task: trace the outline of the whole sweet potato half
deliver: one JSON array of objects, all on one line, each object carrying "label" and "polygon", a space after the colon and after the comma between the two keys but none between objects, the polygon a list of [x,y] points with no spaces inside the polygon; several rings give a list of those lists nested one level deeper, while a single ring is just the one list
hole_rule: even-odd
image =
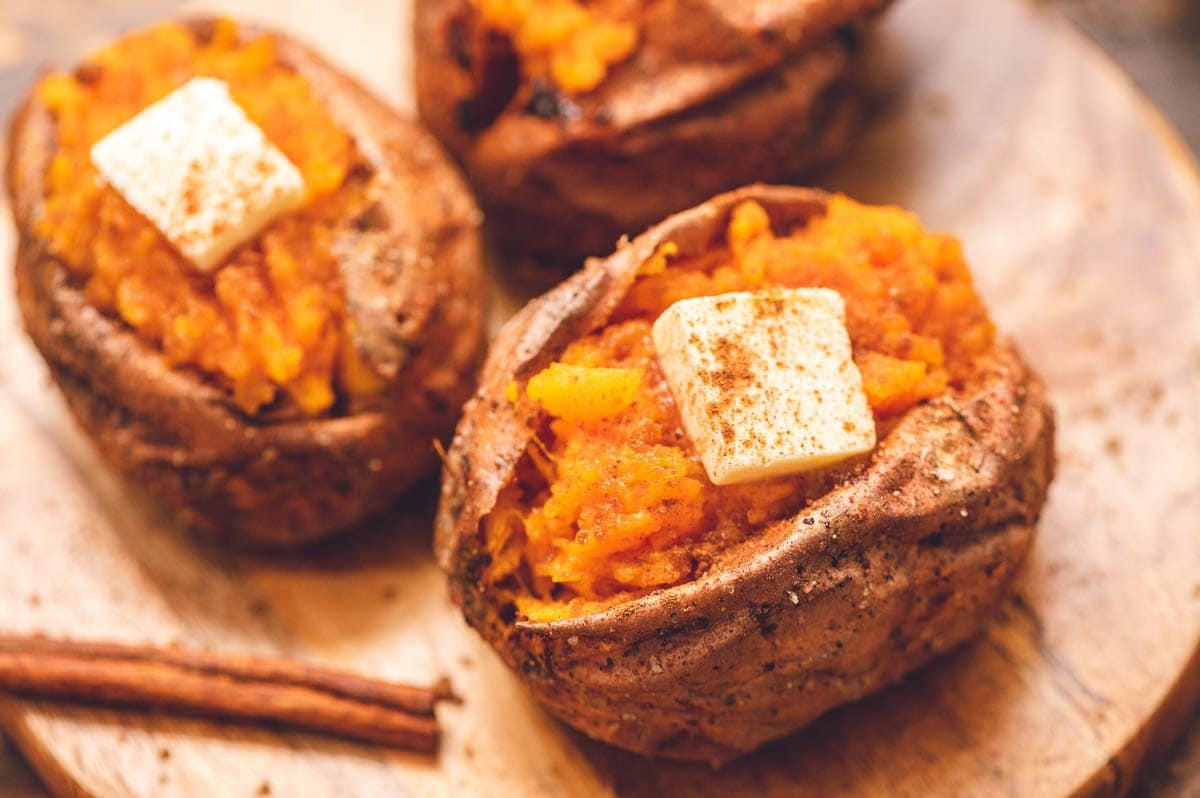
[{"label": "whole sweet potato half", "polygon": [[[924,232],[911,214],[797,188],[751,185],[669,218],[527,305],[496,338],[447,457],[436,534],[436,551],[466,618],[553,713],[594,738],[646,755],[720,763],[794,731],[828,710],[888,685],[979,631],[1028,550],[1053,471],[1053,419],[1042,385],[1007,340],[995,333],[954,239]],[[707,481],[655,360],[649,324],[677,299],[771,285],[832,287],[844,296],[848,330],[879,440],[870,454],[796,476],[718,487]]]},{"label": "whole sweet potato half", "polygon": [[668,215],[748,182],[792,180],[829,161],[844,149],[856,124],[860,102],[848,76],[862,28],[887,0],[817,0],[795,3],[731,0],[560,2],[515,3],[504,0],[431,0],[416,4],[416,98],[422,119],[462,165],[490,221],[490,230],[502,249],[533,262],[542,275],[577,268],[583,256],[608,253],[621,234],[644,229]]},{"label": "whole sweet potato half", "polygon": [[[437,463],[432,440],[449,432],[469,392],[483,341],[479,213],[455,169],[430,136],[307,47],[284,35],[220,19],[191,19],[131,33],[86,60],[71,73],[50,73],[36,85],[11,122],[7,183],[19,240],[16,256],[17,296],[25,325],[76,417],[106,459],[202,532],[241,546],[298,545],[342,530],[383,509]],[[311,195],[304,206],[272,222],[208,276],[191,271],[157,230],[99,178],[87,155],[95,140],[197,74],[226,80],[232,97],[302,172]]]}]

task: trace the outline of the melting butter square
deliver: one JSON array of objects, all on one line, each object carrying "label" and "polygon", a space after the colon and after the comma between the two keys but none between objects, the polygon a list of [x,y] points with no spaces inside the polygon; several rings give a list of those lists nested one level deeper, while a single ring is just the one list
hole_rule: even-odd
[{"label": "melting butter square", "polygon": [[305,200],[305,186],[300,172],[267,138],[232,99],[225,82],[203,77],[194,79],[147,108],[92,146],[91,159],[103,177],[140,213],[151,221],[193,266],[203,272],[212,272],[235,247],[252,237],[277,216],[298,206]]},{"label": "melting butter square", "polygon": [[691,438],[712,483],[722,485],[758,480],[819,468],[871,450],[876,442],[875,422],[863,390],[861,374],[853,362],[842,297],[834,290],[815,288],[732,293],[682,300],[668,307],[654,324],[652,335],[662,370],[682,416],[684,428]]}]

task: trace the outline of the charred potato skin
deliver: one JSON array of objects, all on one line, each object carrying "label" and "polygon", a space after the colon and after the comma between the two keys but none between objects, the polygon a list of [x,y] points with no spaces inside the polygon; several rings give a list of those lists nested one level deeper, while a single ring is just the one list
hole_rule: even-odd
[{"label": "charred potato skin", "polygon": [[847,147],[862,110],[849,66],[865,21],[883,9],[888,0],[829,0],[777,6],[764,14],[758,0],[694,0],[670,5],[670,14],[647,15],[643,45],[629,62],[618,64],[596,90],[567,103],[558,118],[545,118],[512,101],[487,127],[471,132],[462,125],[462,110],[473,94],[470,66],[454,32],[470,12],[468,0],[430,0],[417,4],[415,24],[417,104],[424,121],[462,165],[490,220],[489,231],[502,251],[530,258],[541,278],[575,269],[584,256],[608,253],[621,234],[650,227],[665,216],[752,181],[786,181],[811,172],[836,158]]},{"label": "charred potato skin", "polygon": [[[123,324],[93,309],[35,228],[44,193],[43,174],[55,147],[54,119],[30,94],[11,120],[6,178],[18,239],[15,263],[18,302],[27,332],[41,352],[72,413],[107,461],[173,510],[197,532],[243,547],[298,546],[346,529],[383,510],[438,463],[432,440],[451,431],[462,401],[469,395],[483,342],[480,215],[462,179],[431,136],[304,45],[281,33],[243,25],[243,35],[268,32],[275,38],[280,60],[306,78],[337,121],[351,134],[369,167],[370,218],[348,219],[334,241],[347,281],[348,314],[357,324],[356,346],[391,383],[381,396],[345,405],[334,416],[311,419],[247,417],[226,394],[194,373],[169,367],[157,349]],[[212,28],[212,19],[185,20],[200,36]]]},{"label": "charred potato skin", "polygon": [[447,459],[435,546],[463,614],[551,711],[592,737],[642,754],[719,764],[794,731],[839,704],[878,690],[974,635],[1009,591],[1014,573],[1027,553],[1053,472],[1053,416],[1042,385],[1005,340],[982,365],[988,376],[976,386],[915,407],[884,437],[865,472],[742,545],[694,582],[650,594],[599,614],[546,623],[521,622],[482,586],[480,577],[488,562],[479,527],[529,439],[530,419],[520,418],[503,396],[508,381],[529,376],[553,360],[570,341],[602,325],[631,285],[638,267],[663,241],[675,241],[683,253],[703,251],[721,235],[731,209],[745,198],[761,201],[780,230],[823,210],[825,196],[802,189],[753,186],[724,195],[663,222],[605,260],[592,259],[586,268],[525,308],[498,336],[483,369],[481,387],[466,408]]}]

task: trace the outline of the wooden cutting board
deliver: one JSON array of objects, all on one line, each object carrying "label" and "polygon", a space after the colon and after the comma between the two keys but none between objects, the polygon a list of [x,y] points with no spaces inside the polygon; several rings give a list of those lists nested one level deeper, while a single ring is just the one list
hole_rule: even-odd
[{"label": "wooden cutting board", "polygon": [[[55,793],[86,796],[633,795],[1060,795],[1124,792],[1145,756],[1175,733],[1200,690],[1200,188],[1194,165],[1174,134],[1107,60],[1066,26],[1019,0],[901,0],[876,42],[870,76],[880,100],[871,128],[845,166],[822,182],[867,200],[909,205],[931,226],[960,234],[994,314],[1048,381],[1059,418],[1059,471],[1034,550],[1017,591],[979,640],[882,695],[833,713],[806,730],[722,771],[649,762],[587,741],[549,718],[460,621],[428,552],[434,482],[424,485],[394,516],[318,551],[276,558],[215,551],[181,533],[133,487],[109,475],[71,423],[36,354],[19,332],[8,270],[0,270],[0,630],[287,653],[388,678],[422,681],[447,672],[467,701],[440,709],[446,740],[438,760],[297,734],[279,734],[205,722],[0,698],[0,721]],[[306,36],[403,106],[409,106],[406,2],[259,0],[249,8]],[[0,244],[11,251],[12,231],[2,226]],[[164,3],[137,0],[149,15]]]}]

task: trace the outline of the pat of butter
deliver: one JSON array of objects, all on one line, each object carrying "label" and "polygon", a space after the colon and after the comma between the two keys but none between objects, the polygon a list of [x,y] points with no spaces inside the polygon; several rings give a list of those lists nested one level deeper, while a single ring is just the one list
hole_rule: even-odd
[{"label": "pat of butter", "polygon": [[141,214],[151,221],[186,259],[202,272],[212,272],[230,252],[279,215],[302,204],[306,195],[303,178],[297,168],[273,145],[232,99],[226,84],[213,78],[195,78],[146,109],[93,145],[91,159],[103,177]]},{"label": "pat of butter", "polygon": [[683,423],[713,484],[722,485],[764,479],[819,468],[871,450],[876,442],[875,425],[852,354],[842,297],[834,290],[818,289],[774,289],[682,300],[668,307],[654,324],[652,335],[662,370],[681,413]]}]

